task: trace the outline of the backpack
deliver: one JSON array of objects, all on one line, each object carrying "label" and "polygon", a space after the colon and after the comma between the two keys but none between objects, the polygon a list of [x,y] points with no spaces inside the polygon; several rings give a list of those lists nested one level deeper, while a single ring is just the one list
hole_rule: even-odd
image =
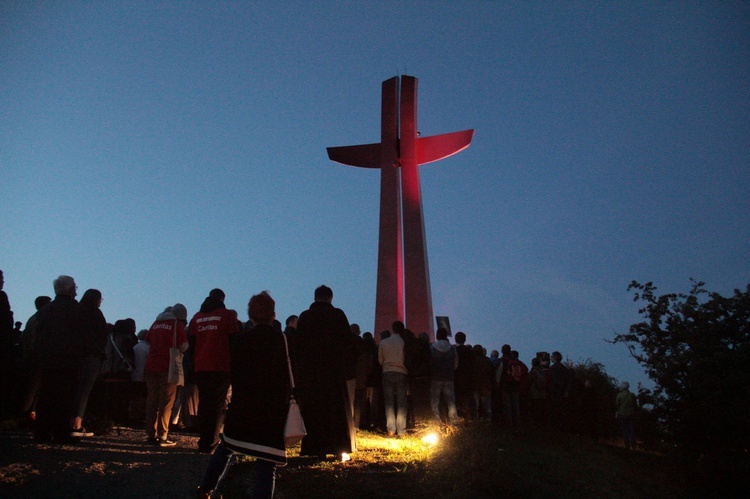
[{"label": "backpack", "polygon": [[514,390],[518,390],[524,378],[524,368],[519,360],[512,358],[503,359],[503,375],[500,382],[508,389]]},{"label": "backpack", "polygon": [[512,380],[517,383],[521,382],[523,378],[523,366],[519,361],[515,359],[511,359],[509,363],[509,369]]}]

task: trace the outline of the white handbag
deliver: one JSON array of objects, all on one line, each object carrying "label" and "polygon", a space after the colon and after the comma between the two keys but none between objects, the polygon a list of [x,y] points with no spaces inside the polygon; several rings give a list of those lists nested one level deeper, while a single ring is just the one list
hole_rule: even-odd
[{"label": "white handbag", "polygon": [[304,422],[298,405],[294,397],[294,379],[291,364],[286,336],[282,333],[283,338],[284,338],[290,385],[290,397],[289,408],[286,421],[284,434],[286,447],[295,447],[307,434]]},{"label": "white handbag", "polygon": [[175,321],[174,328],[173,346],[169,349],[170,359],[168,374],[168,383],[180,386],[184,386],[183,352],[178,348],[177,343],[176,331],[177,329],[177,321]]}]

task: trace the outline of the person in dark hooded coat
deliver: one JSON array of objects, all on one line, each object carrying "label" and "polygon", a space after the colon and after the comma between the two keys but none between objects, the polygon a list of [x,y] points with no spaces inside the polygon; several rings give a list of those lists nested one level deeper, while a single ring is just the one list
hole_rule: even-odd
[{"label": "person in dark hooded coat", "polygon": [[252,473],[250,497],[271,498],[274,492],[276,467],[286,465],[286,451],[284,439],[284,428],[289,405],[290,387],[285,336],[272,325],[275,315],[275,301],[264,291],[252,297],[248,305],[251,327],[233,336],[231,342],[231,371],[232,399],[227,410],[221,442],[211,457],[202,482],[198,490],[197,497],[209,497],[223,474],[233,452],[256,458]]},{"label": "person in dark hooded coat", "polygon": [[302,442],[300,454],[323,457],[329,453],[341,458],[341,453],[350,453],[356,450],[356,435],[349,404],[345,373],[346,347],[351,331],[349,322],[344,312],[332,305],[333,291],[324,285],[315,289],[315,302],[299,316],[295,344],[298,400],[308,433]]}]

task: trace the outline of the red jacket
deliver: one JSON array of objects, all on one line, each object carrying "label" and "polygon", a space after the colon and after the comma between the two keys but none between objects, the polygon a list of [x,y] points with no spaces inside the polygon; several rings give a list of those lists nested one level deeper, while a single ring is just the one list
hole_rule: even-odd
[{"label": "red jacket", "polygon": [[230,372],[229,334],[238,333],[237,312],[223,308],[217,308],[207,312],[201,311],[195,314],[189,324],[189,334],[195,337],[194,366],[194,372],[213,371]]},{"label": "red jacket", "polygon": [[146,372],[168,372],[170,359],[169,350],[174,344],[175,324],[177,329],[176,339],[177,338],[176,346],[178,347],[188,341],[186,335],[183,323],[174,319],[156,320],[147,333],[144,339],[149,345],[149,352],[146,360],[145,369]]}]

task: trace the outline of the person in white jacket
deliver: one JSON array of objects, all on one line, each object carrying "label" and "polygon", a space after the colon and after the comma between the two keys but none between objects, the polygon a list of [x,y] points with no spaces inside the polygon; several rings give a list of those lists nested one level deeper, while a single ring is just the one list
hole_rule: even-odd
[{"label": "person in white jacket", "polygon": [[148,343],[144,340],[147,330],[143,329],[136,335],[139,341],[133,348],[134,356],[134,367],[131,373],[131,397],[129,407],[129,419],[143,422],[145,419],[145,407],[147,392],[145,378],[145,368],[146,360],[150,348]]},{"label": "person in white jacket", "polygon": [[382,367],[382,380],[387,430],[388,436],[404,436],[406,432],[408,371],[404,361],[404,349],[405,343],[403,337],[405,327],[402,322],[397,321],[393,323],[393,334],[380,342],[378,350],[378,360]]}]

